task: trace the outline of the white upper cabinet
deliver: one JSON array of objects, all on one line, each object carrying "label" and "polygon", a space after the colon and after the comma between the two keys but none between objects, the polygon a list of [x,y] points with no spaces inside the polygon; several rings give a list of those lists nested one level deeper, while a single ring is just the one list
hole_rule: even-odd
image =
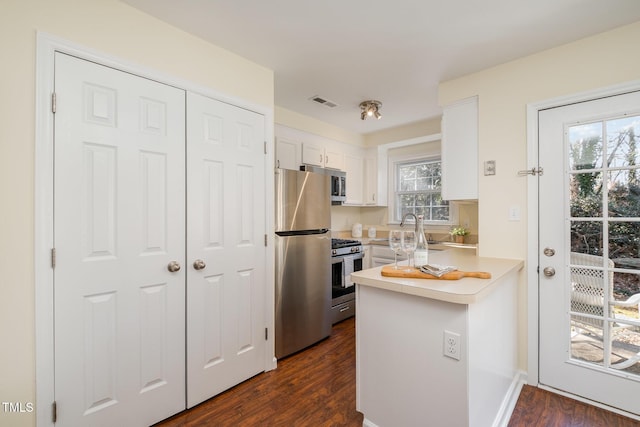
[{"label": "white upper cabinet", "polygon": [[363,198],[364,190],[364,169],[363,171],[364,161],[362,155],[348,153],[344,155],[344,169],[346,173],[346,199],[345,204],[354,205],[360,205],[364,204],[364,196]]},{"label": "white upper cabinet", "polygon": [[301,142],[282,137],[276,137],[276,151],[275,155],[276,163],[275,167],[286,169],[298,170],[302,162],[301,159]]},{"label": "white upper cabinet", "polygon": [[342,170],[344,169],[344,155],[338,148],[333,146],[333,144],[323,144],[316,141],[312,142],[303,141],[302,146],[302,163],[317,166]]},{"label": "white upper cabinet", "polygon": [[387,195],[388,187],[387,156],[385,150],[381,150],[377,147],[366,149],[364,160],[364,205],[371,206],[387,206]]},{"label": "white upper cabinet", "polygon": [[442,197],[446,200],[478,200],[478,97],[474,96],[444,107],[442,122]]}]

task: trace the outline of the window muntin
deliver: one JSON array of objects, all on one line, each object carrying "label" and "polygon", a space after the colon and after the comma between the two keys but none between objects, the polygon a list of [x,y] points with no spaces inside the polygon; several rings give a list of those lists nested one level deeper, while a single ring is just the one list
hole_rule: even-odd
[{"label": "window muntin", "polygon": [[395,189],[394,193],[395,209],[395,221],[400,221],[405,214],[410,213],[424,216],[424,221],[436,224],[449,224],[451,211],[448,201],[443,200],[441,194],[441,158],[431,158],[418,160],[395,162]]}]

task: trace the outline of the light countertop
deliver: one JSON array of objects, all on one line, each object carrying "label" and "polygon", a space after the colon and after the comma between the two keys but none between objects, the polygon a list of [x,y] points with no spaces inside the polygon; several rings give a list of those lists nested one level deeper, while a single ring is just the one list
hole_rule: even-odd
[{"label": "light countertop", "polygon": [[[458,280],[410,279],[381,276],[381,267],[373,268],[352,273],[352,280],[359,285],[369,286],[421,297],[461,304],[473,304],[489,293],[500,281],[504,276],[522,269],[524,265],[523,260],[480,257],[460,251],[449,250],[445,251],[433,252],[429,253],[429,263],[435,264],[456,266],[460,271],[482,271],[491,273],[491,279],[465,278]],[[406,261],[398,265],[406,265]]]}]

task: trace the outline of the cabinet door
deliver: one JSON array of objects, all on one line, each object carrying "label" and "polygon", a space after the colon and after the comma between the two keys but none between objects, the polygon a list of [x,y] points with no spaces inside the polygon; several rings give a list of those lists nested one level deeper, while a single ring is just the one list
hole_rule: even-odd
[{"label": "cabinet door", "polygon": [[444,108],[442,123],[442,197],[446,200],[466,200],[478,198],[478,97],[472,97],[453,104]]},{"label": "cabinet door", "polygon": [[316,145],[313,145],[309,143],[302,143],[302,163],[317,166],[324,167],[324,149]]},{"label": "cabinet door", "polygon": [[377,162],[375,157],[371,155],[367,155],[364,160],[364,204],[369,205],[376,205],[378,197],[377,198],[378,186]]},{"label": "cabinet door", "polygon": [[361,205],[363,204],[363,158],[355,155],[348,154],[344,156],[344,163],[346,174],[346,204]]},{"label": "cabinet door", "polygon": [[279,137],[278,136],[276,143],[276,162],[275,166],[279,168],[298,170],[301,164],[301,153],[300,155],[301,144],[295,141]]},{"label": "cabinet door", "polygon": [[324,154],[324,167],[334,169],[345,170],[345,161],[344,154],[340,150],[333,148],[326,147]]}]

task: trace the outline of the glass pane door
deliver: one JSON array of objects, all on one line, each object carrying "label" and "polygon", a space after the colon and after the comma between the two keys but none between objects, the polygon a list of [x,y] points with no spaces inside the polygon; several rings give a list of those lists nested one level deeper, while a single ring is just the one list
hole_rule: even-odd
[{"label": "glass pane door", "polygon": [[568,219],[570,256],[569,261],[571,357],[574,361],[585,362],[597,368],[613,369],[640,377],[640,321],[638,310],[640,299],[640,169],[640,115],[611,118],[567,126],[565,136],[568,140],[568,175],[570,214]]}]

